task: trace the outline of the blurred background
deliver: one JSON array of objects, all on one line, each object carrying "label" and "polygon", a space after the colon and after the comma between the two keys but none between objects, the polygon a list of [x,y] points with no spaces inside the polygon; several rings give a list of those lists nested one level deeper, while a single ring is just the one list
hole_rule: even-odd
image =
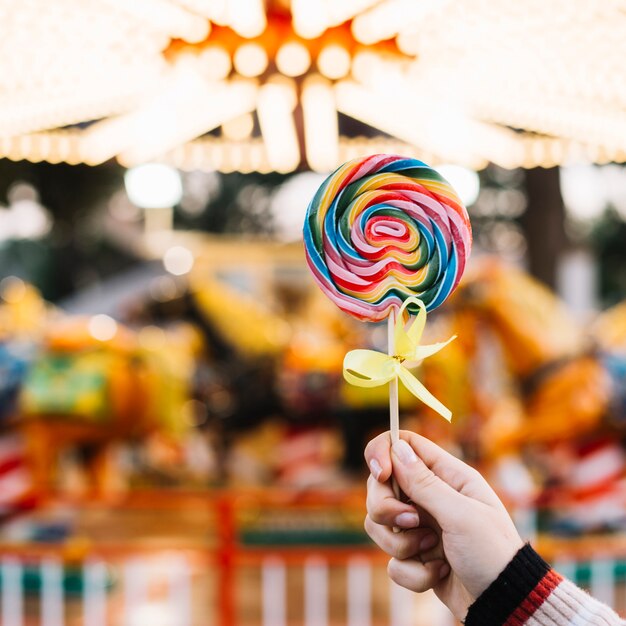
[{"label": "blurred background", "polygon": [[314,285],[304,261],[300,232],[308,201],[326,175],[345,160],[381,151],[417,157],[438,168],[468,205],[476,240],[471,266],[454,296],[429,318],[429,340],[459,334],[459,339],[420,368],[419,377],[455,413],[451,426],[409,396],[401,396],[402,425],[426,435],[484,472],[511,510],[520,529],[559,570],[622,612],[626,611],[626,90],[624,0],[500,0],[273,0],[0,0],[0,603],[3,626],[369,625],[450,626],[455,622],[432,595],[416,596],[387,582],[386,559],[364,536],[364,444],[388,424],[388,391],[347,387],[340,374],[343,355],[354,347],[386,348],[386,328],[354,321],[331,304]]}]

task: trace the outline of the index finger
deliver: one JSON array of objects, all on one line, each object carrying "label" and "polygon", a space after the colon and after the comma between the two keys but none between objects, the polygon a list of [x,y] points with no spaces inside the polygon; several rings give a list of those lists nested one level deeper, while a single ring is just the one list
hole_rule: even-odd
[{"label": "index finger", "polygon": [[389,479],[392,473],[391,446],[390,431],[382,433],[370,441],[367,445],[364,452],[364,456],[371,473],[377,481],[384,483]]},{"label": "index finger", "polygon": [[428,439],[410,431],[400,431],[400,437],[409,443],[418,456],[431,471],[458,492],[473,499],[478,500],[488,505],[503,508],[503,506],[498,497],[478,471]]},{"label": "index finger", "polygon": [[[410,431],[400,430],[400,437],[408,442],[426,465],[430,469],[445,482],[462,494],[499,508],[504,507],[499,499],[483,478],[476,470],[426,438]],[[386,482],[391,476],[393,469],[391,459],[391,446],[390,431],[385,431],[370,441],[366,447],[364,455],[373,476],[380,482]]]}]

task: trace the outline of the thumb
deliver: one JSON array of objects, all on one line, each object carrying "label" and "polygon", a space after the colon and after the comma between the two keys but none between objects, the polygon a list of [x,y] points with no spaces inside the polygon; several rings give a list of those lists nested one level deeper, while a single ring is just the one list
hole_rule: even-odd
[{"label": "thumb", "polygon": [[433,472],[416,454],[411,445],[401,438],[392,444],[393,475],[401,489],[411,500],[415,504],[421,507],[433,516],[443,529],[448,529],[455,524],[463,512],[464,496],[454,489]]}]

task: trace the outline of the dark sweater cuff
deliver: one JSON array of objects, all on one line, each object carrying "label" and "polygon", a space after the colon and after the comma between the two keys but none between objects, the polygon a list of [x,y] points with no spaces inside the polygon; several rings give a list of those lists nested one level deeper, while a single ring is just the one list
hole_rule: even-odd
[{"label": "dark sweater cuff", "polygon": [[550,566],[534,551],[530,545],[526,544],[518,552],[497,578],[470,607],[464,623],[468,626],[502,626],[517,608],[521,605],[550,570]]}]

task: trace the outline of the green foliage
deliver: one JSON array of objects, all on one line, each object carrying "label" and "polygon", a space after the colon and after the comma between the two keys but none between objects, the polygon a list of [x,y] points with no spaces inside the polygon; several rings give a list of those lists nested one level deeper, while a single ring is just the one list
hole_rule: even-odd
[{"label": "green foliage", "polygon": [[600,294],[603,305],[609,306],[622,300],[626,299],[626,222],[612,206],[605,210],[602,218],[598,220],[591,232],[589,240],[599,266],[600,288]]}]

